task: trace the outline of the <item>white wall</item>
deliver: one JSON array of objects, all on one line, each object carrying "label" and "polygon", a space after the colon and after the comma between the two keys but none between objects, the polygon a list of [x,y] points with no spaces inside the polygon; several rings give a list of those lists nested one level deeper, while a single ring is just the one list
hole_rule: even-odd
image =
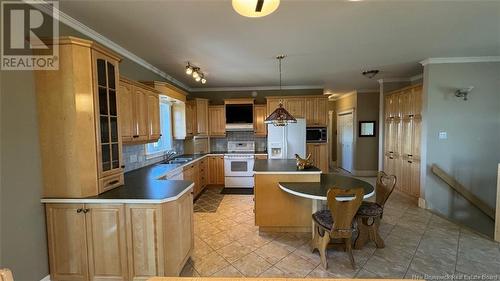
[{"label": "white wall", "polygon": [[[424,67],[424,100],[423,125],[424,133],[423,142],[424,164],[425,170],[422,184],[428,208],[432,209],[450,218],[485,234],[492,236],[494,223],[476,208],[453,191],[430,171],[431,164],[436,164],[459,181],[463,185],[491,207],[495,209],[497,166],[500,161],[500,63],[458,63],[453,64],[431,64]],[[475,86],[467,101],[454,97],[454,91],[459,88],[464,88],[470,86]],[[438,134],[441,130],[447,132],[448,140],[438,140]]]}]

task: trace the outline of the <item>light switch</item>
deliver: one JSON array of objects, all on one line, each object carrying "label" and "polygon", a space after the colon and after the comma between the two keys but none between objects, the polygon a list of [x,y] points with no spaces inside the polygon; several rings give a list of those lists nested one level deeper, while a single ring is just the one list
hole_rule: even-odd
[{"label": "light switch", "polygon": [[440,140],[444,140],[447,139],[447,132],[443,131],[440,131],[439,134],[439,138]]},{"label": "light switch", "polygon": [[130,155],[130,163],[138,162],[137,161],[137,155],[133,154],[134,155]]}]

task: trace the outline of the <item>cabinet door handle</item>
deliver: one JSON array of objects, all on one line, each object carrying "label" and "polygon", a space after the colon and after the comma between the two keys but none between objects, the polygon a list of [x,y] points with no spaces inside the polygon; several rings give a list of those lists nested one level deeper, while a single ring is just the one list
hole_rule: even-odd
[{"label": "cabinet door handle", "polygon": [[83,209],[83,213],[86,213],[90,211],[90,209]]},{"label": "cabinet door handle", "polygon": [[76,211],[78,213],[80,213],[84,210],[82,208],[78,208]]},{"label": "cabinet door handle", "polygon": [[408,161],[408,163],[412,163],[412,161]]},{"label": "cabinet door handle", "polygon": [[133,135],[133,138],[138,138],[140,136],[138,135]]},{"label": "cabinet door handle", "polygon": [[108,185],[112,185],[117,183],[120,181],[118,180],[114,180],[110,182],[109,181]]},{"label": "cabinet door handle", "polygon": [[409,158],[410,157],[414,156],[412,154],[408,154]]}]

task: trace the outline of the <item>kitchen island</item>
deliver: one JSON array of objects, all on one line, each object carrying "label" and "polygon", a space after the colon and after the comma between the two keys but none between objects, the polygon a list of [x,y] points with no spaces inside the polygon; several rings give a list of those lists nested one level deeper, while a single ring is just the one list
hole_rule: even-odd
[{"label": "kitchen island", "polygon": [[312,223],[311,214],[312,202],[308,199],[295,196],[280,189],[278,182],[320,182],[321,176],[321,170],[315,167],[313,167],[303,170],[298,170],[296,166],[296,161],[292,159],[278,160],[260,160],[256,159],[254,166],[255,188],[254,187],[255,201],[255,224],[259,227],[259,231],[283,232],[310,232]]},{"label": "kitchen island", "polygon": [[128,280],[146,280],[153,276],[178,276],[192,252],[194,239],[193,230],[193,181],[182,180],[183,167],[191,163],[181,164],[156,164],[125,173],[125,184],[121,186],[96,196],[81,198],[45,198],[40,201],[46,205],[47,233],[51,280],[88,280],[90,275],[93,279]]}]

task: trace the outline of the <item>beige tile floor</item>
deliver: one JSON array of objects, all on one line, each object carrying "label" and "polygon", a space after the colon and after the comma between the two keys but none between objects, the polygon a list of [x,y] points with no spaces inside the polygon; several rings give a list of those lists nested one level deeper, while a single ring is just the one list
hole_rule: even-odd
[{"label": "beige tile floor", "polygon": [[[222,200],[212,200],[219,205],[216,210],[208,208],[211,212],[204,211],[199,209],[194,215],[195,246],[192,258],[183,269],[181,276],[253,277],[258,276],[266,277],[363,278],[437,278],[455,274],[457,279],[480,277],[496,280],[500,279],[500,245],[435,215],[414,205],[411,200],[402,194],[394,192],[386,205],[380,232],[385,241],[387,247],[377,250],[371,242],[363,249],[354,251],[357,268],[352,270],[348,259],[344,252],[329,250],[328,255],[329,268],[325,270],[321,267],[318,252],[311,253],[309,246],[310,234],[284,233],[260,233],[254,224],[253,205],[253,195],[225,195]],[[211,190],[201,196],[213,196],[218,193]]]}]

